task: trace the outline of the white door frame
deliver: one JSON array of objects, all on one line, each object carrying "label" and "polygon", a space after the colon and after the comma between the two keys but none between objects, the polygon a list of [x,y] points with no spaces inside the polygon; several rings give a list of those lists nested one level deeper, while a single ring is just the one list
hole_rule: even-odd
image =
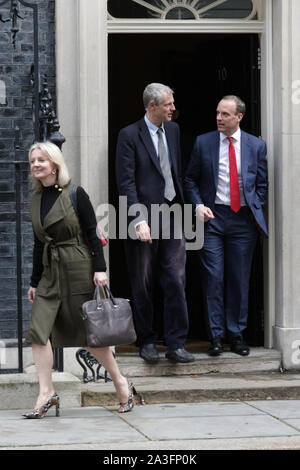
[{"label": "white door frame", "polygon": [[261,35],[261,102],[262,138],[267,142],[268,150],[268,159],[270,190],[267,215],[270,234],[268,242],[264,242],[264,300],[265,304],[264,333],[264,346],[270,349],[273,345],[273,327],[275,323],[274,293],[275,275],[275,262],[274,225],[273,174],[274,170],[273,159],[273,131],[272,90],[272,0],[267,0],[263,3],[265,8],[264,21],[252,20],[248,21],[242,20],[221,20],[207,19],[193,22],[189,20],[177,21],[172,21],[133,19],[107,19],[107,34],[144,34],[173,33],[177,34],[208,33],[214,34],[221,33],[234,33],[242,34],[255,33]]},{"label": "white door frame", "polygon": [[107,64],[108,54],[108,34],[121,33],[125,34],[138,33],[173,33],[177,34],[200,33],[255,33],[261,36],[261,93],[262,137],[267,141],[268,151],[269,181],[270,185],[268,211],[269,240],[265,245],[265,280],[264,284],[265,312],[265,347],[273,347],[273,327],[275,323],[275,225],[274,206],[273,114],[272,13],[272,0],[265,0],[259,4],[260,16],[263,20],[217,20],[209,19],[193,21],[149,20],[124,20],[108,18],[106,0],[89,0],[89,8],[84,0],[56,0],[56,65],[57,87],[57,108],[62,132],[65,136],[64,154],[74,181],[82,184],[88,192],[95,207],[104,202],[108,202],[108,90]]},{"label": "white door frame", "polygon": [[108,34],[113,33],[135,34],[139,33],[143,34],[160,33],[190,34],[195,33],[264,33],[265,22],[260,20],[251,20],[247,21],[243,20],[225,19],[221,19],[217,20],[213,19],[209,19],[193,21],[189,20],[171,20],[127,19],[107,19],[107,30]]}]

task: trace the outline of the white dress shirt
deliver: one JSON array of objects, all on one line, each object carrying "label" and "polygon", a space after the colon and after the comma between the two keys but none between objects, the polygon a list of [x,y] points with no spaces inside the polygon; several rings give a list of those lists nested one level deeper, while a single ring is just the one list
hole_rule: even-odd
[{"label": "white dress shirt", "polygon": [[[230,206],[230,184],[229,161],[229,141],[226,135],[221,132],[220,133],[219,160],[218,184],[216,193],[215,204],[221,204]],[[241,206],[245,206],[246,204],[244,196],[243,187],[241,167],[241,131],[239,127],[238,130],[231,136],[233,144],[235,149],[238,177],[240,196]]]},{"label": "white dress shirt", "polygon": [[[146,124],[153,142],[156,152],[158,158],[158,134],[157,132],[159,128],[148,119],[146,115],[145,114],[144,119]],[[164,128],[163,121],[161,125],[163,139],[169,158],[170,159],[167,141]],[[137,228],[142,222],[146,222],[143,220],[135,224],[135,228]]]}]

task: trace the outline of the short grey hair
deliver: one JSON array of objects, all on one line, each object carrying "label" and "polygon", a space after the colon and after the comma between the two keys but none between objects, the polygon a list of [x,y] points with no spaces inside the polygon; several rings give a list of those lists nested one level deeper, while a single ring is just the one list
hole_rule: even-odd
[{"label": "short grey hair", "polygon": [[242,99],[235,95],[227,95],[222,98],[223,100],[234,101],[236,105],[236,108],[237,114],[240,113],[244,115],[245,115],[246,111],[246,107],[245,103]]},{"label": "short grey hair", "polygon": [[171,94],[175,93],[174,92],[171,88],[165,85],[158,83],[152,83],[148,85],[147,86],[143,93],[143,101],[145,109],[147,110],[149,105],[150,101],[154,101],[155,105],[159,105],[162,101],[164,93]]}]

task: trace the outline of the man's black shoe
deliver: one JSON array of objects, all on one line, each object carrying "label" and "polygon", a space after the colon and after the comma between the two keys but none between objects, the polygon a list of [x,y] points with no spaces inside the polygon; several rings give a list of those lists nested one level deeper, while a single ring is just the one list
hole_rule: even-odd
[{"label": "man's black shoe", "polygon": [[177,348],[179,349],[171,350],[167,350],[166,354],[166,358],[173,362],[182,363],[189,363],[194,361],[195,359],[193,355],[188,352],[183,348]]},{"label": "man's black shoe", "polygon": [[158,363],[159,359],[159,355],[157,350],[155,344],[151,343],[147,344],[146,344],[140,347],[140,351],[139,353],[140,357],[144,359],[147,363],[151,364],[155,364]]},{"label": "man's black shoe", "polygon": [[222,344],[221,339],[220,337],[215,337],[211,342],[211,344],[208,350],[208,354],[211,356],[219,356],[224,351],[223,348]]},{"label": "man's black shoe", "polygon": [[250,350],[248,346],[243,340],[244,339],[237,338],[239,339],[233,339],[231,343],[231,351],[242,356],[250,355],[249,354]]}]

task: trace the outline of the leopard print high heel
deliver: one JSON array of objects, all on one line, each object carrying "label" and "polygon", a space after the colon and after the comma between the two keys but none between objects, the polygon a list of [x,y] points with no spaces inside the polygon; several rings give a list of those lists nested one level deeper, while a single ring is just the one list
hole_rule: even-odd
[{"label": "leopard print high heel", "polygon": [[31,412],[21,415],[28,419],[40,419],[44,417],[48,411],[52,406],[55,406],[56,414],[57,418],[60,414],[59,397],[55,392],[55,394],[48,398],[47,402],[45,404]]},{"label": "leopard print high heel", "polygon": [[120,403],[120,406],[118,410],[119,413],[123,413],[128,412],[132,410],[135,404],[134,395],[136,395],[136,391],[134,387],[132,382],[128,383],[128,399],[127,403],[124,404]]}]

